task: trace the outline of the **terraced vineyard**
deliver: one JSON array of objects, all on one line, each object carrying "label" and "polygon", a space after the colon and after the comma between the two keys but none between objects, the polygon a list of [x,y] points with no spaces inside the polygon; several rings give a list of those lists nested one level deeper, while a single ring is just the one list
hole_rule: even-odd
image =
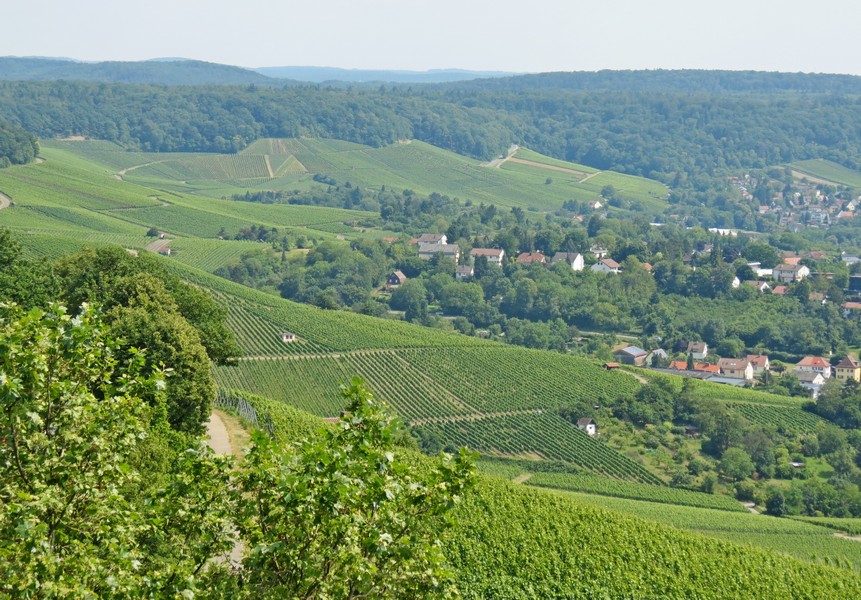
[{"label": "terraced vineyard", "polygon": [[774,427],[781,431],[792,432],[815,432],[818,424],[825,422],[821,417],[803,410],[797,406],[777,406],[758,404],[731,402],[727,404],[738,411],[750,422],[768,427]]},{"label": "terraced vineyard", "polygon": [[554,413],[513,415],[425,424],[416,428],[426,435],[433,434],[458,446],[465,446],[487,454],[539,459],[544,458],[569,462],[600,474],[619,479],[626,479],[659,485],[663,482],[642,466],[589,436]]},{"label": "terraced vineyard", "polygon": [[834,536],[832,530],[798,520],[683,506],[678,506],[570,492],[557,492],[581,501],[652,521],[693,531],[712,537],[765,548],[807,560],[850,569],[854,571],[861,570],[861,543]]},{"label": "terraced vineyard", "polygon": [[658,486],[619,481],[584,473],[571,474],[567,473],[534,473],[527,481],[528,485],[594,494],[654,502],[740,512],[748,512],[740,503],[728,496],[708,494],[664,486]]}]

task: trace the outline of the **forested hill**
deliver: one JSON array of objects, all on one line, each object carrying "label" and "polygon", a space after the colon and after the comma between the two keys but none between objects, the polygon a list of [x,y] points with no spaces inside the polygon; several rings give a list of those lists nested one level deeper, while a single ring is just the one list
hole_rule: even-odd
[{"label": "forested hill", "polygon": [[603,70],[595,72],[558,72],[523,75],[437,84],[434,88],[438,90],[480,91],[524,91],[547,90],[639,92],[731,94],[745,93],[766,94],[793,92],[800,93],[861,94],[861,77],[850,75],[767,72],[755,71],[688,70]]},{"label": "forested hill", "polygon": [[285,85],[285,80],[277,81],[253,71],[238,67],[192,60],[124,62],[113,61],[109,62],[86,63],[60,59],[8,57],[0,57],[0,80],[67,80],[124,83],[143,83],[173,85],[232,84]]},{"label": "forested hill", "polygon": [[20,127],[1,120],[0,121],[0,168],[6,167],[12,164],[25,164],[32,161],[37,155],[39,150],[39,145],[35,136]]}]

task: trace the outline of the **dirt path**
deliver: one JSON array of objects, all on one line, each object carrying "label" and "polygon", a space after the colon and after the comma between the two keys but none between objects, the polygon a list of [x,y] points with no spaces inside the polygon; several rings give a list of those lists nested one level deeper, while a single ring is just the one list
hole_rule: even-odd
[{"label": "dirt path", "polygon": [[502,164],[511,159],[516,152],[519,148],[519,145],[512,144],[509,148],[505,157],[493,159],[483,166],[494,168],[499,168]]},{"label": "dirt path", "polygon": [[127,173],[137,169],[149,166],[154,164],[158,164],[168,162],[168,160],[161,160],[157,161],[154,161],[147,163],[126,168],[121,170],[117,173],[112,176],[118,180],[123,180],[123,178]]},{"label": "dirt path", "polygon": [[269,178],[274,178],[275,176],[272,169],[269,156],[270,155],[266,154],[265,153],[264,158],[265,165],[267,169]]},{"label": "dirt path", "polygon": [[[207,436],[207,444],[216,454],[236,456],[238,453],[231,442],[231,437],[221,412],[216,410],[212,412],[209,419],[206,424]],[[241,567],[244,548],[241,541],[237,540],[229,555],[219,557],[219,561],[224,560],[228,561],[231,567],[236,568]]]},{"label": "dirt path", "polygon": [[587,173],[568,168],[522,159],[510,157],[507,160],[513,163],[522,164],[553,171],[562,172],[582,176],[587,176]]},{"label": "dirt path", "polygon": [[9,197],[4,194],[0,193],[0,209],[2,209],[6,208],[10,205],[11,201]]},{"label": "dirt path", "polygon": [[836,537],[843,539],[851,540],[852,541],[861,542],[861,536],[853,536],[840,532],[835,532],[833,535]]},{"label": "dirt path", "polygon": [[526,482],[528,480],[533,476],[533,473],[524,473],[512,479],[512,483],[522,484]]},{"label": "dirt path", "polygon": [[644,385],[648,385],[650,383],[648,379],[640,375],[624,369],[619,369],[619,371],[632,377],[636,379],[636,380]]},{"label": "dirt path", "polygon": [[753,503],[742,503],[742,504],[747,510],[753,514],[759,515],[762,514],[758,512],[755,508],[755,504]]},{"label": "dirt path", "polygon": [[475,413],[442,417],[433,417],[413,420],[408,423],[412,426],[416,426],[431,423],[448,423],[464,421],[473,421],[488,418],[534,414],[541,414],[545,411],[542,409],[525,409],[518,410],[495,412]]}]

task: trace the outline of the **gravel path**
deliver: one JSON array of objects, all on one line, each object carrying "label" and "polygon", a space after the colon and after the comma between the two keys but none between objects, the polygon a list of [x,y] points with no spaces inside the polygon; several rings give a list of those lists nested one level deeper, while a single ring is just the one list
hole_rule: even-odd
[{"label": "gravel path", "polygon": [[[235,451],[231,445],[227,428],[221,418],[217,413],[213,412],[206,424],[207,436],[207,444],[215,453],[225,455],[236,455]],[[243,551],[243,545],[241,541],[237,540],[229,555],[219,558],[218,560],[227,560],[233,568],[241,568]]]}]

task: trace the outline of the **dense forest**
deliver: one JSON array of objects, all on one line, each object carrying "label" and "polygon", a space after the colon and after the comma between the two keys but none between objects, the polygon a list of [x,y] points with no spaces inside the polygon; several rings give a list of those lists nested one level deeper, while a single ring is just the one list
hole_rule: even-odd
[{"label": "dense forest", "polygon": [[39,146],[38,141],[34,135],[17,126],[4,121],[0,119],[0,168],[6,167],[12,164],[25,164],[32,161],[38,154],[39,150]]}]

